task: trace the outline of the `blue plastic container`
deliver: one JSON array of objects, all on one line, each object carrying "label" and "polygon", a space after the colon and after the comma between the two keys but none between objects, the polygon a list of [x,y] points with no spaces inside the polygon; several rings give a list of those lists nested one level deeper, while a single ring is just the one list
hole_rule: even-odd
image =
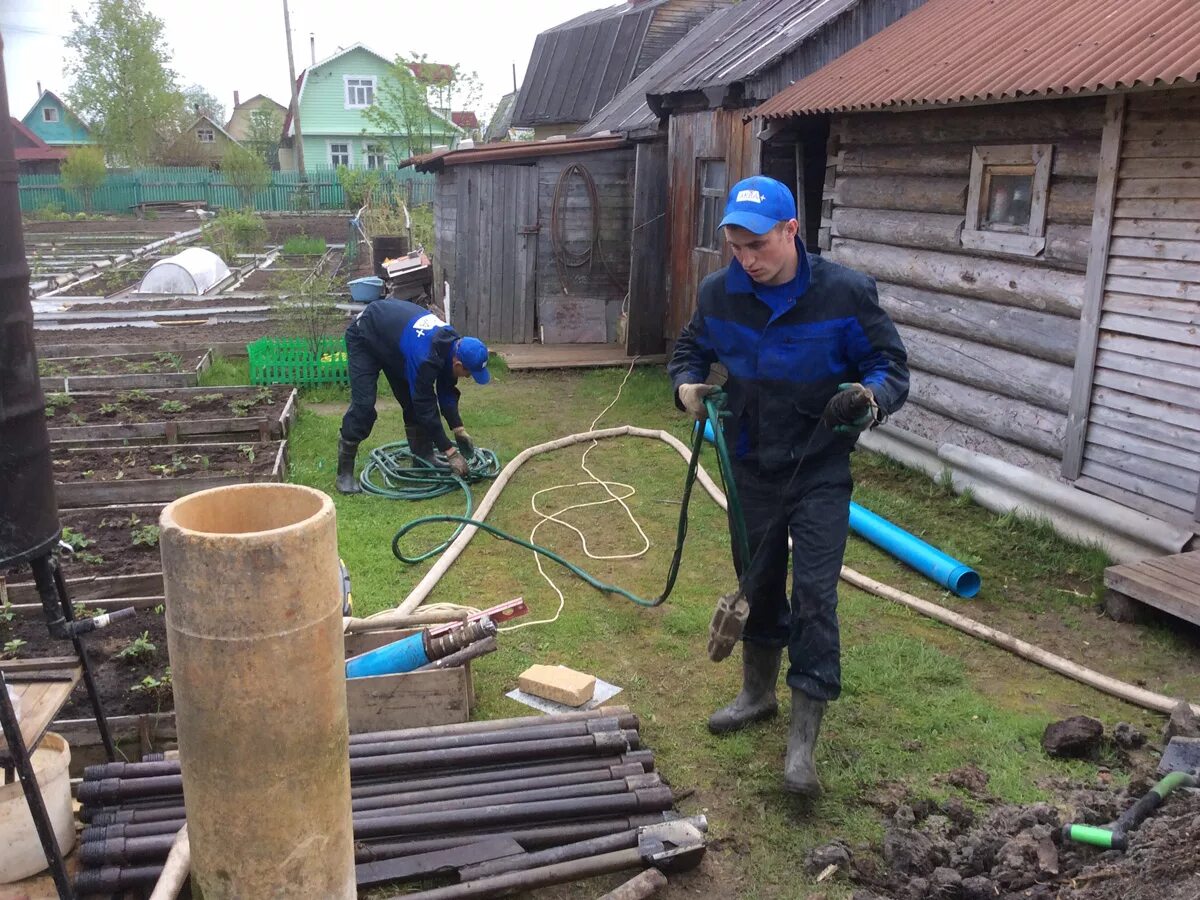
[{"label": "blue plastic container", "polygon": [[352,280],[348,283],[351,297],[356,302],[368,303],[379,298],[383,292],[383,280],[377,276],[367,276]]}]

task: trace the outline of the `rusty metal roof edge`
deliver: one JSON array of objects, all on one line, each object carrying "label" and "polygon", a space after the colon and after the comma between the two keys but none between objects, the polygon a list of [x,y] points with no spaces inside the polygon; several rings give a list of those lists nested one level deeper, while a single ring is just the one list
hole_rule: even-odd
[{"label": "rusty metal roof edge", "polygon": [[1157,78],[1150,84],[1137,79],[1130,85],[1118,83],[1111,87],[1057,88],[1035,91],[1018,91],[1015,95],[1004,92],[999,94],[927,101],[900,100],[877,103],[850,104],[837,106],[816,106],[799,110],[770,111],[763,113],[758,111],[769,105],[771,101],[766,101],[745,114],[745,121],[757,120],[772,121],[804,116],[840,113],[907,112],[1029,102],[1041,100],[1067,99],[1077,97],[1100,96],[1122,93],[1145,93],[1151,91],[1200,84],[1200,71],[1194,79],[1181,76],[1169,81]]},{"label": "rusty metal roof edge", "polygon": [[621,134],[573,139],[552,139],[537,141],[504,142],[454,150],[446,150],[411,158],[401,163],[400,167],[412,166],[422,171],[432,171],[447,166],[510,160],[529,159],[580,152],[592,152],[616,149],[632,145],[631,141]]}]

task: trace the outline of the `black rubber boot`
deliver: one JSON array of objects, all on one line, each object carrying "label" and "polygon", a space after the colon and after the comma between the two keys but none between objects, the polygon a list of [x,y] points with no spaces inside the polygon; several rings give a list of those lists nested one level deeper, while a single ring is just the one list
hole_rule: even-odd
[{"label": "black rubber boot", "polygon": [[753,723],[774,717],[779,712],[775,689],[781,662],[782,650],[778,648],[769,648],[743,640],[743,687],[732,703],[715,712],[708,721],[708,729],[716,735],[739,730]]},{"label": "black rubber boot", "polygon": [[813,754],[827,702],[813,699],[798,689],[792,689],[792,700],[789,736],[786,753],[784,786],[787,791],[810,798],[817,798],[822,791],[813,759]]},{"label": "black rubber boot", "polygon": [[338,446],[338,465],[336,481],[336,489],[343,494],[361,493],[362,489],[354,473],[356,457],[359,444],[355,442],[351,443],[339,437]]},{"label": "black rubber boot", "polygon": [[[410,452],[415,456],[433,466],[439,466],[435,455],[433,441],[422,426],[407,425],[405,429]],[[414,467],[420,467],[419,463],[414,462]]]}]

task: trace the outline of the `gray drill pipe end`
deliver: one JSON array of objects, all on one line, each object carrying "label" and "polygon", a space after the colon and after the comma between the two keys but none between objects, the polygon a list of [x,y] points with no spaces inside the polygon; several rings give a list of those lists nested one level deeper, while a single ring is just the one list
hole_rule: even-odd
[{"label": "gray drill pipe end", "polygon": [[626,777],[624,781],[628,789],[635,792],[639,790],[658,787],[662,785],[661,777],[656,773],[642,773]]},{"label": "gray drill pipe end", "polygon": [[77,797],[80,803],[106,803],[118,800],[121,781],[119,777],[106,777],[100,779],[83,781],[79,787]]},{"label": "gray drill pipe end", "polygon": [[636,798],[638,809],[650,811],[661,811],[669,809],[673,804],[673,794],[670,788],[665,786],[640,789],[633,792]]},{"label": "gray drill pipe end", "polygon": [[630,747],[626,732],[617,731],[598,733],[593,735],[594,745],[597,750],[616,753],[625,753],[637,747]]},{"label": "gray drill pipe end", "polygon": [[636,715],[630,714],[624,716],[614,717],[604,717],[587,720],[585,722],[588,733],[595,733],[625,729],[637,731],[640,726],[640,721]]},{"label": "gray drill pipe end", "polygon": [[655,763],[653,752],[649,750],[635,750],[621,755],[621,762],[627,764],[634,764],[641,765],[646,772],[652,772],[655,768]]},{"label": "gray drill pipe end", "polygon": [[80,896],[103,894],[112,894],[114,885],[119,883],[122,870],[119,866],[106,866],[94,868],[83,868],[77,873],[74,883],[75,893]]},{"label": "gray drill pipe end", "polygon": [[625,778],[632,776],[646,774],[644,767],[640,764],[622,764],[609,767],[609,776],[614,779]]},{"label": "gray drill pipe end", "polygon": [[91,867],[100,865],[110,860],[121,859],[124,853],[126,842],[122,837],[87,843],[80,843],[79,848],[79,858],[82,865]]}]

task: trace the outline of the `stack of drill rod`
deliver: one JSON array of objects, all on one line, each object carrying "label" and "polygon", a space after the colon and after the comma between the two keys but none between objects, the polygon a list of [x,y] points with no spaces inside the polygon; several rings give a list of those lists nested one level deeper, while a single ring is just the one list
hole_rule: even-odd
[{"label": "stack of drill rod", "polygon": [[[640,747],[637,718],[626,707],[609,707],[590,711],[352,735],[349,743],[356,856],[361,876],[365,864],[446,850],[497,837],[513,838],[526,853],[612,835],[671,818],[672,794],[654,771],[653,753]],[[185,821],[182,779],[177,759],[150,762],[114,763],[88,767],[78,793],[85,828],[80,843],[81,870],[75,887],[80,895],[112,893],[155,883],[177,832]]]}]

